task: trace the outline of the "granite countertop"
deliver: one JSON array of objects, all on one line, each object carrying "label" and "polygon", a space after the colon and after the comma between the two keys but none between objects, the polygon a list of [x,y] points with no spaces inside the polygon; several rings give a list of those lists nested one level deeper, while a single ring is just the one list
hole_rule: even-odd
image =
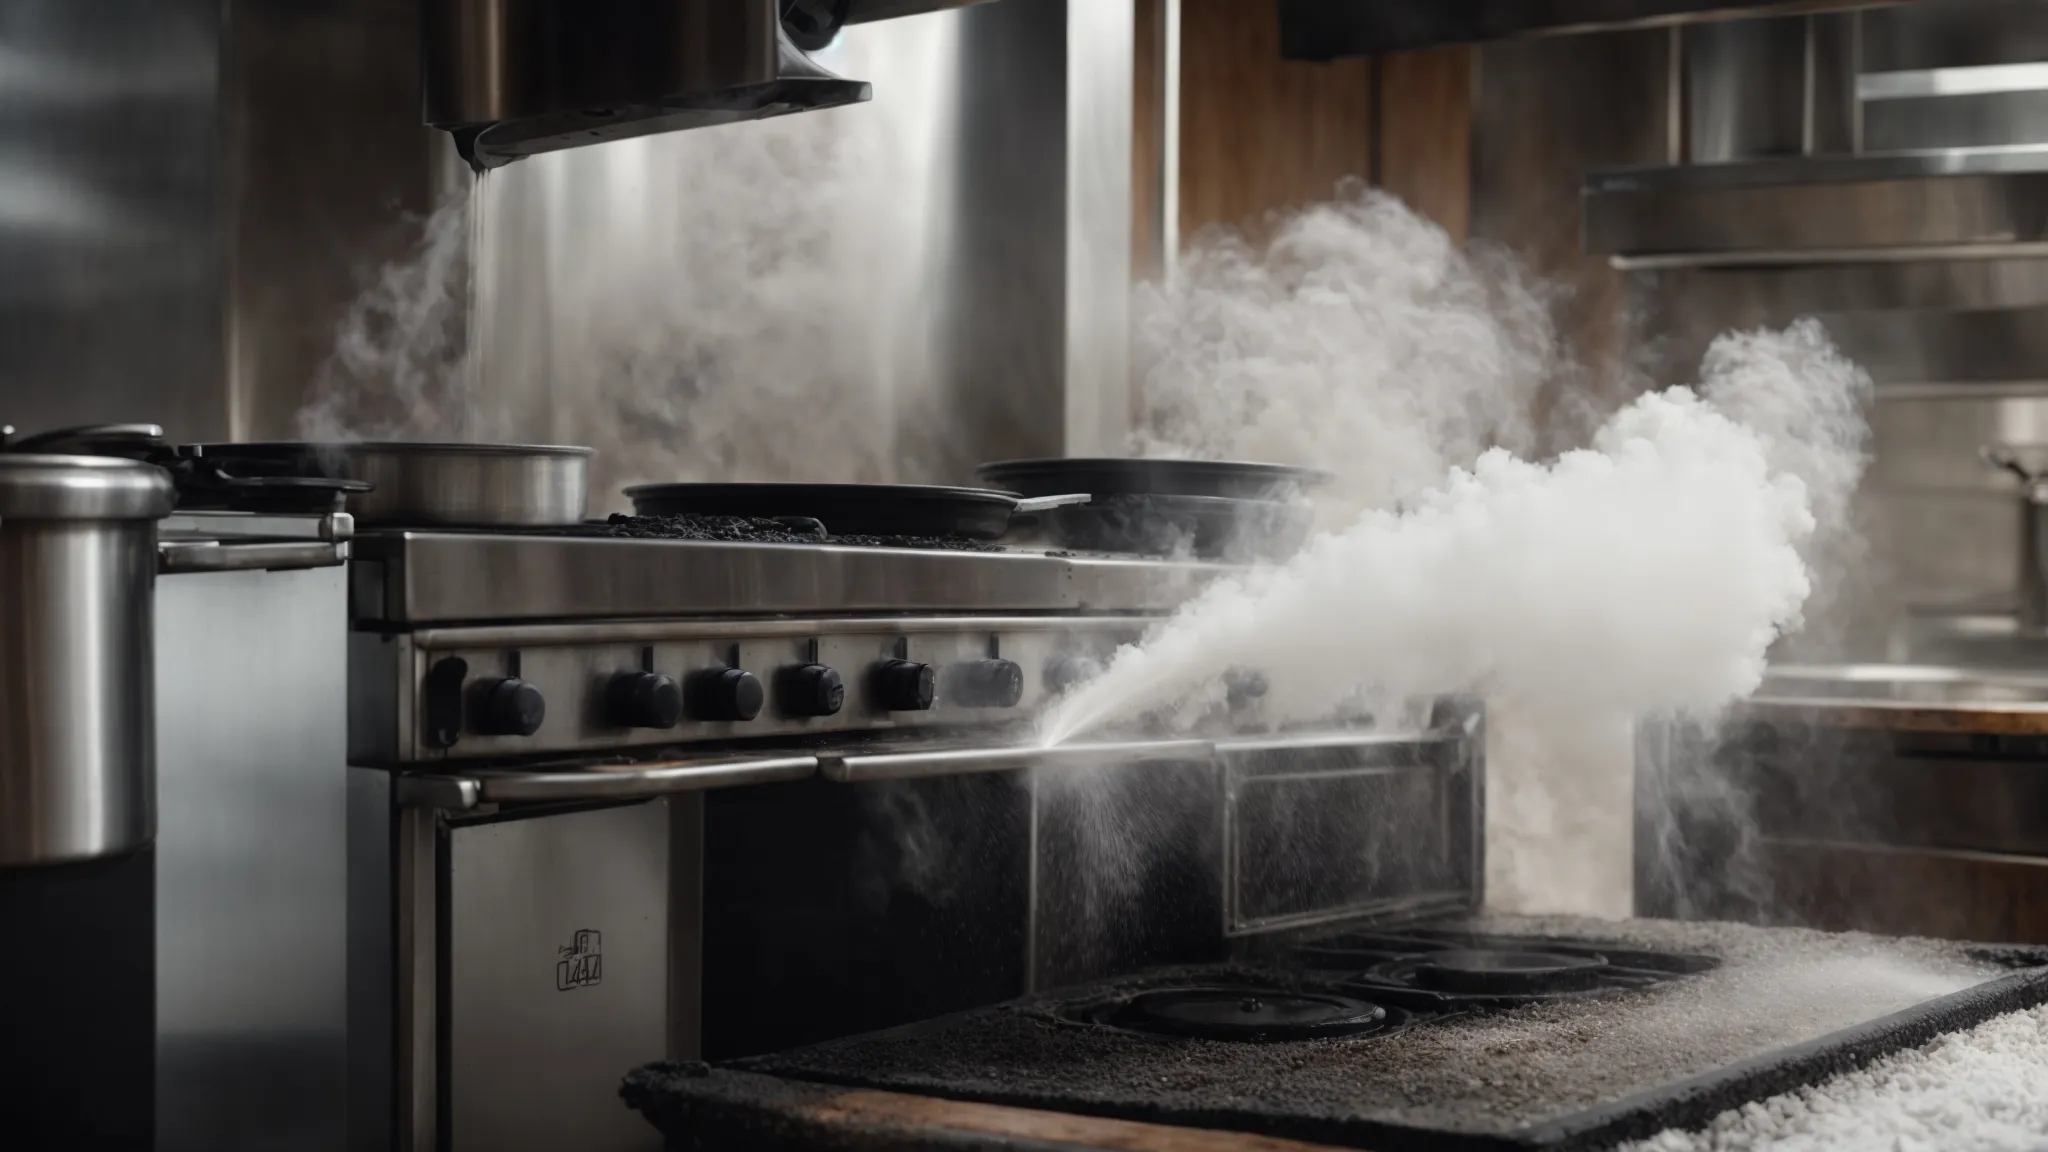
[{"label": "granite countertop", "polygon": [[1307,1117],[1310,1138],[1317,1123],[1341,1126],[1360,1121],[1498,1137],[1540,1127],[1650,1089],[1788,1048],[1993,979],[2002,969],[1963,944],[1722,924],[1494,917],[1470,925],[1485,932],[1583,937],[1627,945],[1718,956],[1722,967],[1632,996],[1562,1001],[1443,1021],[1385,1038],[1254,1045],[1175,1040],[1062,1025],[1028,1001],[932,1026],[920,1026],[739,1062],[742,1069],[807,1080],[1035,1107],[1071,1106],[1169,1123],[1176,1114],[1227,1112],[1253,1130],[1284,1131],[1283,1117]]}]

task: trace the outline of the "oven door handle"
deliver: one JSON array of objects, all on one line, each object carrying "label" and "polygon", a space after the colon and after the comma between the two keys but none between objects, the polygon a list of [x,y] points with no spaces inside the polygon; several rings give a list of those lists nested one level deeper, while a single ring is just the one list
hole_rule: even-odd
[{"label": "oven door handle", "polygon": [[1458,723],[1444,723],[1421,732],[1343,731],[1218,740],[1188,738],[1094,743],[1052,746],[1020,745],[966,748],[913,748],[819,752],[820,776],[841,783],[1075,766],[1106,762],[1132,763],[1201,760],[1271,751],[1410,745],[1458,740],[1469,733]]},{"label": "oven door handle", "polygon": [[817,774],[819,759],[811,754],[726,760],[690,760],[624,765],[596,765],[570,770],[531,770],[478,769],[450,773],[401,775],[396,786],[401,806],[463,811],[487,805],[642,799],[670,794],[805,779]]},{"label": "oven door handle", "polygon": [[825,779],[845,783],[1086,765],[1108,761],[1123,763],[1209,759],[1214,755],[1215,743],[1201,739],[1173,739],[1051,746],[1017,745],[989,748],[920,749],[832,752],[820,753],[820,773]]},{"label": "oven door handle", "polygon": [[262,570],[300,570],[341,566],[349,558],[348,542],[308,541],[225,543],[215,540],[192,541],[164,541],[158,545],[158,572],[167,575],[185,573]]}]

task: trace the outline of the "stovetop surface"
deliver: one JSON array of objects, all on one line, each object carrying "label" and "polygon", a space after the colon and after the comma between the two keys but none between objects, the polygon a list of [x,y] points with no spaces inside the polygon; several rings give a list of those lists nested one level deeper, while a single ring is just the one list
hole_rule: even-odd
[{"label": "stovetop surface", "polygon": [[619,534],[602,524],[532,531],[358,528],[352,555],[372,567],[356,575],[356,619],[398,623],[778,614],[1061,612],[1138,613],[1171,610],[1217,576],[1239,569],[1204,562],[1075,553],[1004,545],[1001,550],[872,544],[846,538],[807,543],[768,539]]},{"label": "stovetop surface", "polygon": [[[1609,960],[1661,956],[1670,971],[1637,985],[1521,1002],[1431,999],[1357,973],[1275,966],[1159,970],[885,1032],[742,1061],[739,1068],[791,1078],[1365,1145],[1396,1135],[1425,1147],[1569,1146],[1565,1132],[1660,1131],[1662,1119],[1640,1116],[1614,1129],[1635,1100],[1733,1067],[1750,1069],[1744,1090],[1763,1096],[1807,1080],[1854,1045],[1801,1054],[1800,1046],[1910,1010],[1935,1022],[1917,1031],[1888,1026],[1889,1048],[1922,1041],[1976,1010],[1986,1015],[2048,998],[2048,975],[2013,970],[2048,963],[2048,953],[1999,952],[1958,944],[1722,924],[1490,917],[1429,926],[1450,933],[1481,933],[1496,948],[1519,936],[1530,952],[1603,951]],[[1131,1026],[1096,1009],[1146,992],[1191,986],[1378,1002],[1409,1017],[1392,1026],[1307,1039],[1212,1040]],[[1711,1093],[1690,1090],[1675,1095],[1712,1105]],[[1586,1127],[1593,1113],[1609,1117],[1608,1128]]]}]

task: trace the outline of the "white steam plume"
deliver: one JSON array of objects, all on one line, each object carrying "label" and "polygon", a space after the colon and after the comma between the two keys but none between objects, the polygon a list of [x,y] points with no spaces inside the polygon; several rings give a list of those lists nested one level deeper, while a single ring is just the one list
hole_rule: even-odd
[{"label": "white steam plume", "polygon": [[318,370],[298,419],[300,436],[313,440],[462,440],[472,436],[468,329],[471,296],[472,198],[466,186],[446,198],[421,222],[414,250],[405,258],[385,263],[337,322],[333,352]]},{"label": "white steam plume", "polygon": [[1391,196],[1353,183],[1334,202],[1308,208],[1282,222],[1267,245],[1255,247],[1228,231],[1208,234],[1187,253],[1169,284],[1142,286],[1134,298],[1135,344],[1143,410],[1132,442],[1141,455],[1236,459],[1305,465],[1333,472],[1336,482],[1321,495],[1334,513],[1385,505],[1438,482],[1449,465],[1468,464],[1489,445],[1525,449],[1532,441],[1529,411],[1540,385],[1566,368],[1542,296],[1513,263],[1477,244],[1468,250]]},{"label": "white steam plume", "polygon": [[1319,537],[1290,563],[1218,582],[1047,716],[1049,742],[1161,708],[1190,719],[1214,700],[1226,671],[1258,670],[1271,685],[1263,704],[1275,722],[1317,719],[1359,699],[1386,715],[1437,695],[1477,693],[1487,700],[1496,742],[1488,805],[1489,887],[1500,906],[1626,915],[1629,818],[1626,747],[1632,722],[1649,715],[1710,713],[1757,687],[1774,638],[1799,626],[1813,576],[1803,552],[1816,538],[1817,512],[1838,516],[1862,470],[1859,400],[1868,378],[1832,351],[1818,326],[1806,321],[1784,332],[1726,336],[1706,358],[1701,388],[1647,394],[1613,416],[1587,447],[1538,464],[1493,448],[1400,511],[1368,510],[1347,529]]}]

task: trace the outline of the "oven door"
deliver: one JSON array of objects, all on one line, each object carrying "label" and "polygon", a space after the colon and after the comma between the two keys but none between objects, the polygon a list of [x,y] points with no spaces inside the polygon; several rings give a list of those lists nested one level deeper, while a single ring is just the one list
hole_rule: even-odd
[{"label": "oven door", "polygon": [[623,1074],[649,1061],[697,1055],[699,935],[704,794],[725,787],[766,786],[816,775],[816,759],[808,755],[723,753],[654,762],[565,764],[523,769],[478,769],[455,775],[350,768],[349,1018],[352,1145],[362,1149],[629,1150],[659,1148],[659,1134],[618,1101]]},{"label": "oven door", "polygon": [[[1223,740],[1177,739],[1040,747],[906,746],[821,754],[821,777],[846,787],[906,789],[925,781],[1000,773],[1020,799],[1004,806],[985,796],[980,808],[1022,815],[1023,950],[1011,995],[1157,965],[1218,960],[1258,948],[1268,939],[1339,921],[1367,923],[1475,908],[1482,892],[1483,738],[1477,708],[1445,707],[1424,731],[1339,730]],[[990,867],[987,838],[972,843],[977,859],[918,866],[953,876]],[[928,816],[898,829],[899,842],[945,847]],[[981,907],[1004,906],[1003,892],[984,883],[976,897]]]}]

